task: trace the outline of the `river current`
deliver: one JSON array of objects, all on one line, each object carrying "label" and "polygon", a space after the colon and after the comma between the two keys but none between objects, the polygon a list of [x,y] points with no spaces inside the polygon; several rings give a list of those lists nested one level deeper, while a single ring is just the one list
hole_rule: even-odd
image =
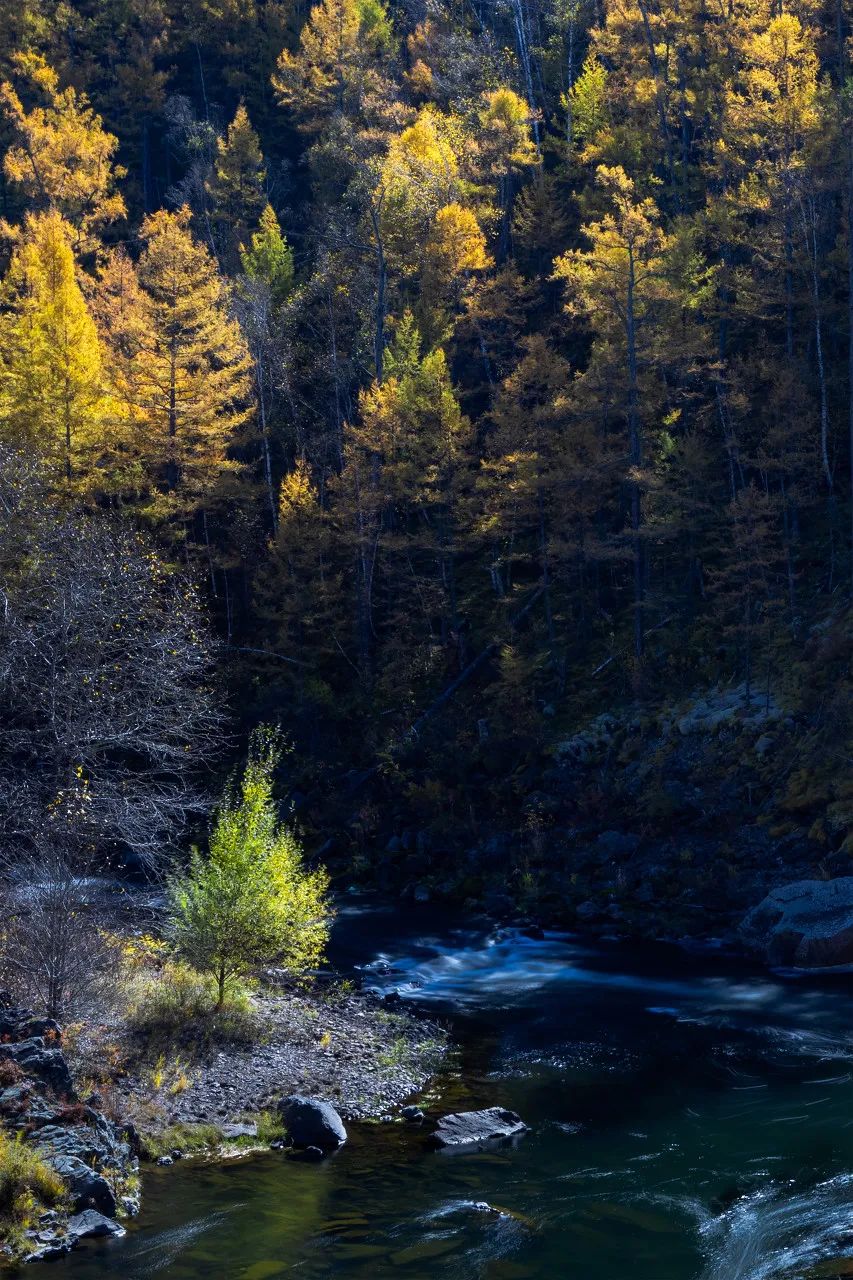
[{"label": "river current", "polygon": [[121,1242],[92,1242],[49,1272],[57,1278],[274,1280],[278,1277],[439,1280],[801,1280],[853,1275],[853,977],[771,974],[720,954],[690,955],[673,947],[643,950],[615,941],[591,942],[552,932],[541,938],[436,925],[435,918],[357,902],[343,908],[335,930],[332,959],[342,971],[359,970],[365,984],[415,1002],[448,1024],[459,1049],[427,1098],[429,1110],[446,1111],[500,1104],[518,1111],[531,1130],[513,1146],[450,1154],[431,1151],[419,1130],[399,1124],[352,1125],[350,1143],[322,1165],[292,1163],[276,1153],[223,1165],[188,1162],[145,1174],[142,1218]]}]

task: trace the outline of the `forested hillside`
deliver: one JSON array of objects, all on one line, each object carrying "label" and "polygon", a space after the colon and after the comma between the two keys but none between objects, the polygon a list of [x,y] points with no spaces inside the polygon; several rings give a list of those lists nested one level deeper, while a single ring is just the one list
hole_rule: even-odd
[{"label": "forested hillside", "polygon": [[[242,734],[258,722],[280,722],[293,747],[287,765],[297,821],[340,873],[369,872],[385,847],[384,883],[411,884],[436,874],[463,898],[482,894],[496,868],[534,895],[556,864],[576,884],[570,849],[577,833],[629,828],[636,838],[668,838],[676,826],[749,828],[777,853],[785,839],[810,863],[849,866],[853,811],[847,772],[853,737],[850,618],[853,451],[853,35],[846,0],[472,0],[320,0],[23,0],[0,8],[0,267],[0,713],[0,808],[17,858],[44,848],[45,832],[126,865],[157,861],[201,815]],[[703,749],[684,760],[690,711],[708,689]],[[679,875],[689,873],[694,852],[678,848]],[[458,861],[477,845],[489,866]]]}]

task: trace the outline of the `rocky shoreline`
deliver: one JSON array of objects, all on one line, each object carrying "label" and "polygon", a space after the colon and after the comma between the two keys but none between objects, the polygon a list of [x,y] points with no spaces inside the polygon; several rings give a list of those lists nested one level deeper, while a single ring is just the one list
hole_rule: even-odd
[{"label": "rocky shoreline", "polygon": [[[447,1048],[447,1035],[439,1025],[387,1006],[374,996],[318,986],[310,990],[265,992],[254,999],[259,1039],[254,1043],[219,1044],[183,1066],[180,1090],[160,1064],[152,1071],[132,1062],[132,1044],[122,1041],[122,1028],[108,1023],[79,1028],[66,1048],[57,1024],[6,1004],[0,1007],[0,1068],[6,1063],[0,1095],[0,1122],[6,1131],[18,1135],[62,1180],[67,1191],[60,1206],[44,1211],[14,1242],[0,1240],[0,1264],[60,1258],[88,1235],[123,1235],[122,1219],[137,1214],[140,1206],[140,1156],[166,1164],[187,1156],[226,1157],[272,1146],[287,1148],[290,1141],[277,1106],[282,1098],[295,1093],[329,1104],[346,1120],[387,1119],[422,1090],[437,1069]],[[83,1098],[81,1081],[96,1078],[95,1090]],[[114,1066],[104,1067],[111,1053]]]},{"label": "rocky shoreline", "polygon": [[134,1131],[103,1114],[96,1097],[81,1098],[75,1085],[62,1046],[61,1028],[51,1019],[34,1017],[30,1012],[0,1001],[0,1079],[5,1087],[0,1092],[0,1117],[4,1130],[31,1148],[44,1166],[59,1177],[66,1190],[60,1205],[47,1209],[13,1241],[0,1241],[0,1262],[50,1260],[66,1254],[84,1237],[125,1234],[118,1219],[135,1215],[139,1208],[139,1166]]},{"label": "rocky shoreline", "polygon": [[[556,726],[531,754],[510,814],[496,804],[484,812],[476,832],[458,824],[418,822],[388,786],[374,797],[384,823],[365,873],[373,889],[440,910],[455,906],[469,915],[482,912],[500,925],[525,923],[650,942],[719,943],[731,950],[756,953],[771,963],[842,964],[853,961],[853,841],[846,824],[851,807],[839,794],[847,784],[826,775],[819,717],[813,703],[775,692],[749,695],[743,685],[719,685],[671,702],[622,706],[561,731]],[[832,906],[837,919],[827,946],[806,943],[797,959],[798,939],[775,927],[773,940],[741,926],[748,915],[774,893],[784,895],[777,914],[792,915],[786,902],[805,893],[821,913],[828,883],[836,884]],[[496,752],[492,765],[471,776],[486,788],[500,772],[496,743],[481,748]],[[329,839],[331,866],[338,846],[349,859],[346,828]]]}]

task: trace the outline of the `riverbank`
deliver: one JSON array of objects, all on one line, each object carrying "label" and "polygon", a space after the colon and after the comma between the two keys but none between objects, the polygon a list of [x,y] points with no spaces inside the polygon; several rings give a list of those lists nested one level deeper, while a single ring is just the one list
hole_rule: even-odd
[{"label": "riverbank", "polygon": [[443,1027],[409,1012],[388,1008],[378,997],[354,991],[351,983],[317,983],[291,991],[265,987],[252,995],[240,1026],[218,1033],[215,1025],[186,1024],[146,1041],[135,1028],[120,1020],[89,1024],[75,1037],[71,1066],[80,1079],[98,1076],[101,1093],[109,1095],[111,1108],[131,1121],[150,1150],[162,1148],[171,1130],[182,1128],[188,1138],[193,1127],[211,1130],[240,1126],[251,1128],[283,1095],[297,1091],[331,1102],[345,1119],[379,1118],[421,1091],[437,1068],[448,1046]]},{"label": "riverbank", "polygon": [[140,1161],[168,1164],[185,1157],[230,1158],[289,1144],[275,1105],[281,1097],[297,1092],[330,1102],[346,1120],[387,1118],[426,1086],[447,1052],[448,1036],[437,1022],[388,1007],[377,997],[356,991],[351,982],[316,981],[296,989],[259,988],[217,1024],[216,1017],[186,1018],[148,1037],[123,1013],[121,1000],[104,1001],[94,1015],[63,1030],[53,1022],[5,1005],[0,1020],[0,1136],[6,1134],[10,1160],[23,1148],[31,1171],[0,1208],[0,1265],[61,1257],[89,1236],[123,1235],[122,1221],[140,1209]]},{"label": "riverbank", "polygon": [[[841,881],[853,875],[853,842],[846,771],[831,761],[838,746],[817,695],[780,689],[758,697],[741,685],[718,686],[672,701],[615,707],[588,720],[563,726],[556,715],[535,741],[500,742],[488,736],[470,754],[465,771],[449,777],[454,762],[441,757],[447,798],[426,814],[413,812],[394,777],[379,775],[369,783],[372,808],[382,818],[371,849],[362,856],[363,882],[386,894],[399,894],[410,903],[485,913],[499,924],[527,922],[596,935],[614,934],[639,941],[717,942],[735,949],[753,949],[740,933],[743,920],[771,892],[792,883]],[[355,810],[327,838],[323,855],[335,873],[351,877],[360,830]],[[418,742],[422,771],[428,743]],[[833,955],[832,964],[853,960],[851,955]],[[771,963],[794,961],[764,952]],[[821,670],[821,689],[829,677]]]}]

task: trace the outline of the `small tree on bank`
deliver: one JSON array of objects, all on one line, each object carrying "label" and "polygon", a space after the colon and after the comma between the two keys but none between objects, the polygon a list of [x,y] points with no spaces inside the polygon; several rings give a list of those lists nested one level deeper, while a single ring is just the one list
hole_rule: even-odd
[{"label": "small tree on bank", "polygon": [[328,877],[325,869],[309,870],[304,866],[301,849],[292,831],[279,822],[271,778],[282,753],[276,732],[259,728],[252,737],[247,763],[239,784],[227,786],[210,839],[207,859],[194,849],[188,871],[171,884],[171,933],[179,953],[200,972],[211,975],[217,984],[217,1010],[223,1007],[228,982],[259,965],[276,963],[295,970],[315,967],[323,958],[332,913],[327,899]]}]

